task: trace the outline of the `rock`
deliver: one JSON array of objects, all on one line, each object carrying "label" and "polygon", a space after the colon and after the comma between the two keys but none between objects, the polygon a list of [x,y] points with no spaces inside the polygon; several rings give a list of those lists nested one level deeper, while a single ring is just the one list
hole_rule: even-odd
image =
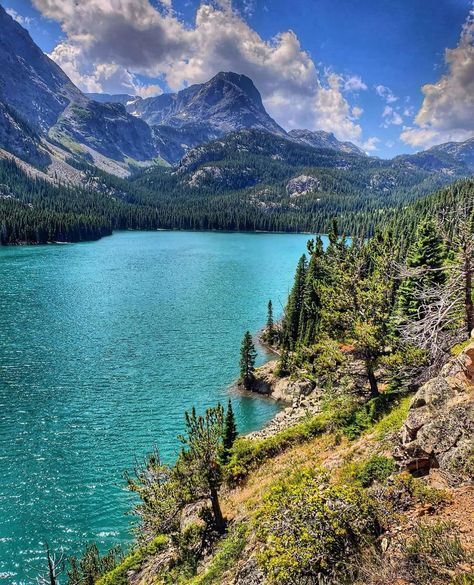
[{"label": "rock", "polygon": [[401,432],[400,442],[394,454],[401,468],[409,471],[416,475],[426,475],[431,469],[438,468],[446,476],[448,483],[453,484],[464,481],[472,481],[472,469],[468,468],[474,452],[474,342],[458,356],[449,361],[442,369],[439,375],[422,386],[413,399],[408,415]]},{"label": "rock", "polygon": [[321,185],[320,180],[314,177],[306,175],[301,175],[291,179],[286,186],[286,191],[289,197],[292,198],[303,196],[315,191],[319,190]]},{"label": "rock", "polygon": [[234,581],[233,580],[233,585],[263,585],[267,582],[262,572],[257,563],[255,556],[251,556],[238,570],[237,574]]}]

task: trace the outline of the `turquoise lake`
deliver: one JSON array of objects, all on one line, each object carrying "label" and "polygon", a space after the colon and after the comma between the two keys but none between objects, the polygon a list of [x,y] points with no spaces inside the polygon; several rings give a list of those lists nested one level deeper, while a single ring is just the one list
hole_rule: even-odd
[{"label": "turquoise lake", "polygon": [[[247,328],[255,335],[265,322],[267,300],[272,299],[276,315],[281,314],[299,257],[305,250],[307,235],[159,231],[155,232],[120,232],[99,242],[38,247],[0,248],[0,583],[32,583],[43,565],[44,542],[69,554],[80,552],[86,542],[96,540],[103,549],[130,542],[133,518],[124,514],[131,508],[131,495],[124,491],[123,473],[156,445],[170,462],[179,448],[175,437],[183,430],[183,412],[195,405],[199,412],[232,396],[240,433],[260,428],[278,409],[271,400],[240,395],[230,387],[237,376],[240,342]],[[260,363],[269,357],[259,349]]]}]

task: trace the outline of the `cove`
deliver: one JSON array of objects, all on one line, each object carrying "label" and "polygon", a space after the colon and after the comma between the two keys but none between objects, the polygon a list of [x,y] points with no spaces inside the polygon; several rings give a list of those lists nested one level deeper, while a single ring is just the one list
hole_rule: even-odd
[{"label": "cove", "polygon": [[[66,555],[80,552],[86,542],[95,541],[104,549],[131,541],[130,494],[124,491],[123,472],[157,445],[166,461],[174,458],[178,448],[176,437],[183,429],[183,413],[194,405],[199,412],[232,395],[240,433],[260,428],[278,409],[272,401],[235,394],[228,389],[237,376],[240,342],[246,329],[255,334],[265,322],[267,300],[272,299],[276,316],[282,313],[298,258],[305,250],[309,235],[165,231],[161,232],[119,232],[98,242],[58,246],[0,248],[0,581],[7,583],[32,582],[42,567],[46,539],[53,550],[63,546]],[[260,364],[269,357],[259,349]]]}]

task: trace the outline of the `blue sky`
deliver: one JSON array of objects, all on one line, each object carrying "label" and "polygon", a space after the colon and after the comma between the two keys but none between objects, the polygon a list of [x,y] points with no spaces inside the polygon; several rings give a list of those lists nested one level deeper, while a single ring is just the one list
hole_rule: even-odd
[{"label": "blue sky", "polygon": [[267,110],[286,128],[303,127],[333,131],[338,137],[358,143],[376,156],[389,157],[402,152],[411,152],[450,140],[463,140],[474,135],[474,16],[472,0],[233,0],[206,1],[187,0],[81,0],[2,0],[4,6],[25,26],[42,49],[51,55],[83,90],[136,93],[146,96],[204,81],[220,70],[231,70],[249,75],[261,91]]}]

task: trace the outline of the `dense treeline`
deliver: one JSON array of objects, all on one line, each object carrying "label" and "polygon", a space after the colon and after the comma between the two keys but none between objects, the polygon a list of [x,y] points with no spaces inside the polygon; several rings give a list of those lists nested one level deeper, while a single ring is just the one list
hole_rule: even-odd
[{"label": "dense treeline", "polygon": [[300,258],[279,335],[279,344],[283,351],[281,370],[288,372],[306,371],[314,374],[331,354],[331,361],[342,359],[341,346],[363,361],[372,398],[380,395],[376,371],[386,371],[395,366],[409,369],[429,363],[436,364],[459,336],[466,335],[474,326],[473,289],[472,283],[474,254],[474,180],[470,179],[458,183],[399,211],[388,224],[378,226],[374,236],[367,240],[354,238],[350,245],[334,221],[326,250],[320,237],[308,243],[309,261],[305,254]]},{"label": "dense treeline", "polygon": [[[337,217],[340,231],[363,236],[372,235],[375,227],[404,215],[403,208],[439,188],[450,178],[443,175],[392,163],[326,151],[319,151],[284,141],[281,155],[269,155],[275,148],[275,137],[264,137],[270,143],[242,149],[229,152],[229,145],[223,150],[206,152],[206,158],[182,164],[175,169],[157,167],[137,174],[129,180],[113,177],[89,165],[70,161],[83,172],[85,179],[82,188],[55,184],[42,179],[29,177],[11,161],[0,160],[0,244],[37,243],[91,240],[110,234],[114,229],[164,229],[301,232],[329,233],[333,217]],[[318,191],[292,197],[287,188],[288,179],[299,175],[308,176],[318,180]],[[212,173],[204,163],[211,157],[225,157],[213,162]],[[404,220],[413,232],[413,214]],[[317,163],[325,167],[306,166]]]},{"label": "dense treeline", "polygon": [[118,197],[114,190],[110,194],[99,191],[95,185],[91,189],[57,185],[40,178],[32,178],[27,175],[12,161],[0,160],[0,245],[24,243],[73,242],[92,240],[111,234],[114,229],[155,229],[159,223],[156,211],[151,207],[141,204],[134,205]]}]

